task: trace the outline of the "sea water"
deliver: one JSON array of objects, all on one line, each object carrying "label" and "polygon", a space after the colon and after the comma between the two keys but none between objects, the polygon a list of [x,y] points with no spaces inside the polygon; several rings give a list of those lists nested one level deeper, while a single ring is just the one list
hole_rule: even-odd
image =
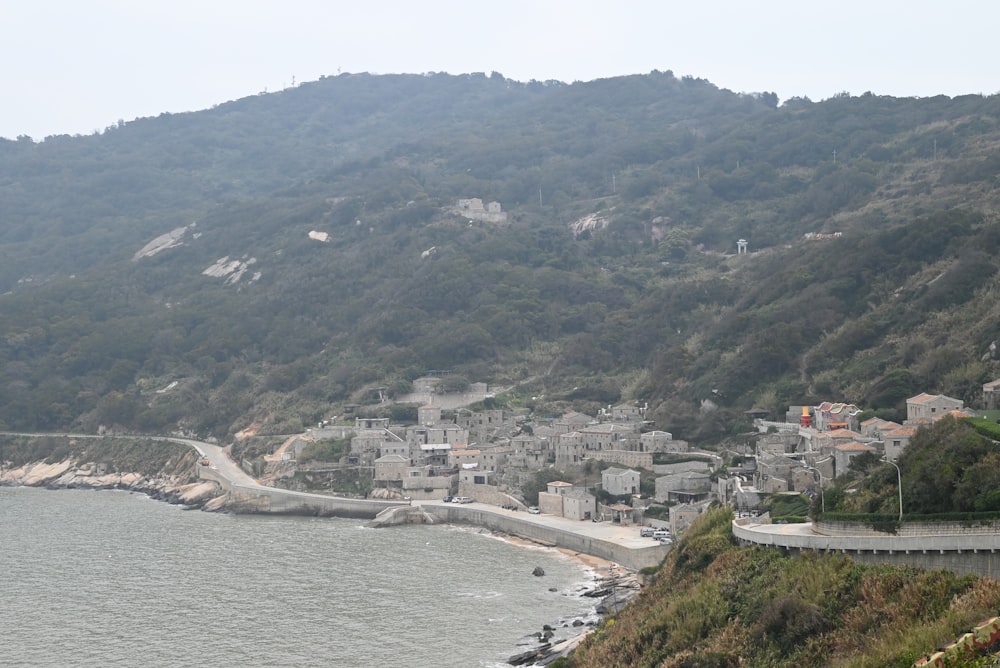
[{"label": "sea water", "polygon": [[[514,545],[473,527],[411,526],[371,529],[361,520],[218,514],[187,510],[128,492],[0,488],[0,666],[170,666],[485,667],[506,665],[504,659],[523,650],[517,643],[546,624],[557,626],[590,616],[593,602],[580,595],[591,576],[580,563],[552,550]],[[546,572],[541,578],[531,575],[537,565]]]}]

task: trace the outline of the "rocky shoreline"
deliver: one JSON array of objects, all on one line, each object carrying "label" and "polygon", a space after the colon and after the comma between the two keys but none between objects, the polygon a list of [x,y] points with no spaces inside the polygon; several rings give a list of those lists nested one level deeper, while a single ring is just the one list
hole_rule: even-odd
[{"label": "rocky shoreline", "polygon": [[570,655],[584,638],[599,625],[606,616],[617,612],[638,595],[640,588],[640,582],[634,573],[611,565],[606,575],[595,574],[595,584],[584,586],[577,594],[585,597],[599,599],[595,606],[594,615],[582,619],[578,618],[561,620],[554,625],[544,625],[541,631],[526,636],[518,645],[529,648],[507,658],[507,664],[517,666],[548,666],[558,659]]},{"label": "rocky shoreline", "polygon": [[137,473],[107,472],[90,463],[81,464],[72,458],[57,463],[35,462],[0,471],[0,486],[23,486],[62,489],[126,490],[146,494],[152,498],[174,504],[211,511],[222,510],[224,501],[223,490],[215,481],[185,482],[191,478],[187,475],[165,476],[147,476]]}]

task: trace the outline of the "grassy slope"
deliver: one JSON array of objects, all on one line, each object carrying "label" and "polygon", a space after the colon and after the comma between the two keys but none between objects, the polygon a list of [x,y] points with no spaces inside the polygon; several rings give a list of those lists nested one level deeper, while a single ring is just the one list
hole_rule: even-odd
[{"label": "grassy slope", "polygon": [[906,567],[860,565],[843,556],[824,555],[788,557],[775,550],[736,547],[731,539],[731,512],[718,508],[707,513],[674,550],[636,603],[608,621],[582,645],[569,663],[576,668],[646,667],[811,666],[827,665],[868,667],[905,666],[996,612],[1000,606],[1000,582]]}]

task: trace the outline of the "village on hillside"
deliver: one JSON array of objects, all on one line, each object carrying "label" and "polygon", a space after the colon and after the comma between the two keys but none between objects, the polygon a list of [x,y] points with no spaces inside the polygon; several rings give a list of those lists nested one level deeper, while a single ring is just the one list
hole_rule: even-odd
[{"label": "village on hillside", "polygon": [[[539,420],[527,408],[515,410],[464,408],[491,396],[485,383],[473,383],[461,396],[437,392],[442,379],[431,376],[415,379],[409,400],[421,399],[415,425],[392,424],[390,418],[354,416],[352,420],[324,421],[304,433],[288,438],[268,457],[264,478],[279,486],[297,473],[318,474],[340,469],[355,470],[370,478],[369,498],[412,500],[475,501],[509,509],[543,513],[584,521],[604,521],[669,529],[676,537],[711,503],[718,501],[742,512],[754,512],[768,495],[794,492],[814,496],[822,486],[847,472],[852,459],[864,453],[894,463],[919,428],[947,415],[976,416],[962,401],[943,395],[920,394],[906,400],[907,415],[902,424],[877,418],[858,421],[863,411],[853,404],[824,402],[816,406],[790,406],[783,420],[770,420],[767,411],[755,409],[745,412],[754,423],[754,434],[746,439],[743,452],[720,453],[697,449],[654,426],[643,407],[630,403],[607,406],[595,416],[572,412]],[[331,438],[350,444],[338,462],[298,462],[306,447]],[[572,472],[574,482],[552,478],[527,501],[524,489],[546,472]],[[1000,405],[1000,380],[983,385],[985,409]]]}]

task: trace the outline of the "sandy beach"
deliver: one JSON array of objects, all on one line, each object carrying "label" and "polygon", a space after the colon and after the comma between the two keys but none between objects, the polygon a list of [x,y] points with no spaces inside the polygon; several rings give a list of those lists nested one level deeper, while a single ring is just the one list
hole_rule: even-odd
[{"label": "sandy beach", "polygon": [[561,547],[541,544],[518,536],[496,532],[491,532],[497,537],[512,544],[536,548],[543,548],[555,550],[577,561],[601,576],[607,575],[613,572],[620,572],[626,569],[618,564],[595,556]]}]

